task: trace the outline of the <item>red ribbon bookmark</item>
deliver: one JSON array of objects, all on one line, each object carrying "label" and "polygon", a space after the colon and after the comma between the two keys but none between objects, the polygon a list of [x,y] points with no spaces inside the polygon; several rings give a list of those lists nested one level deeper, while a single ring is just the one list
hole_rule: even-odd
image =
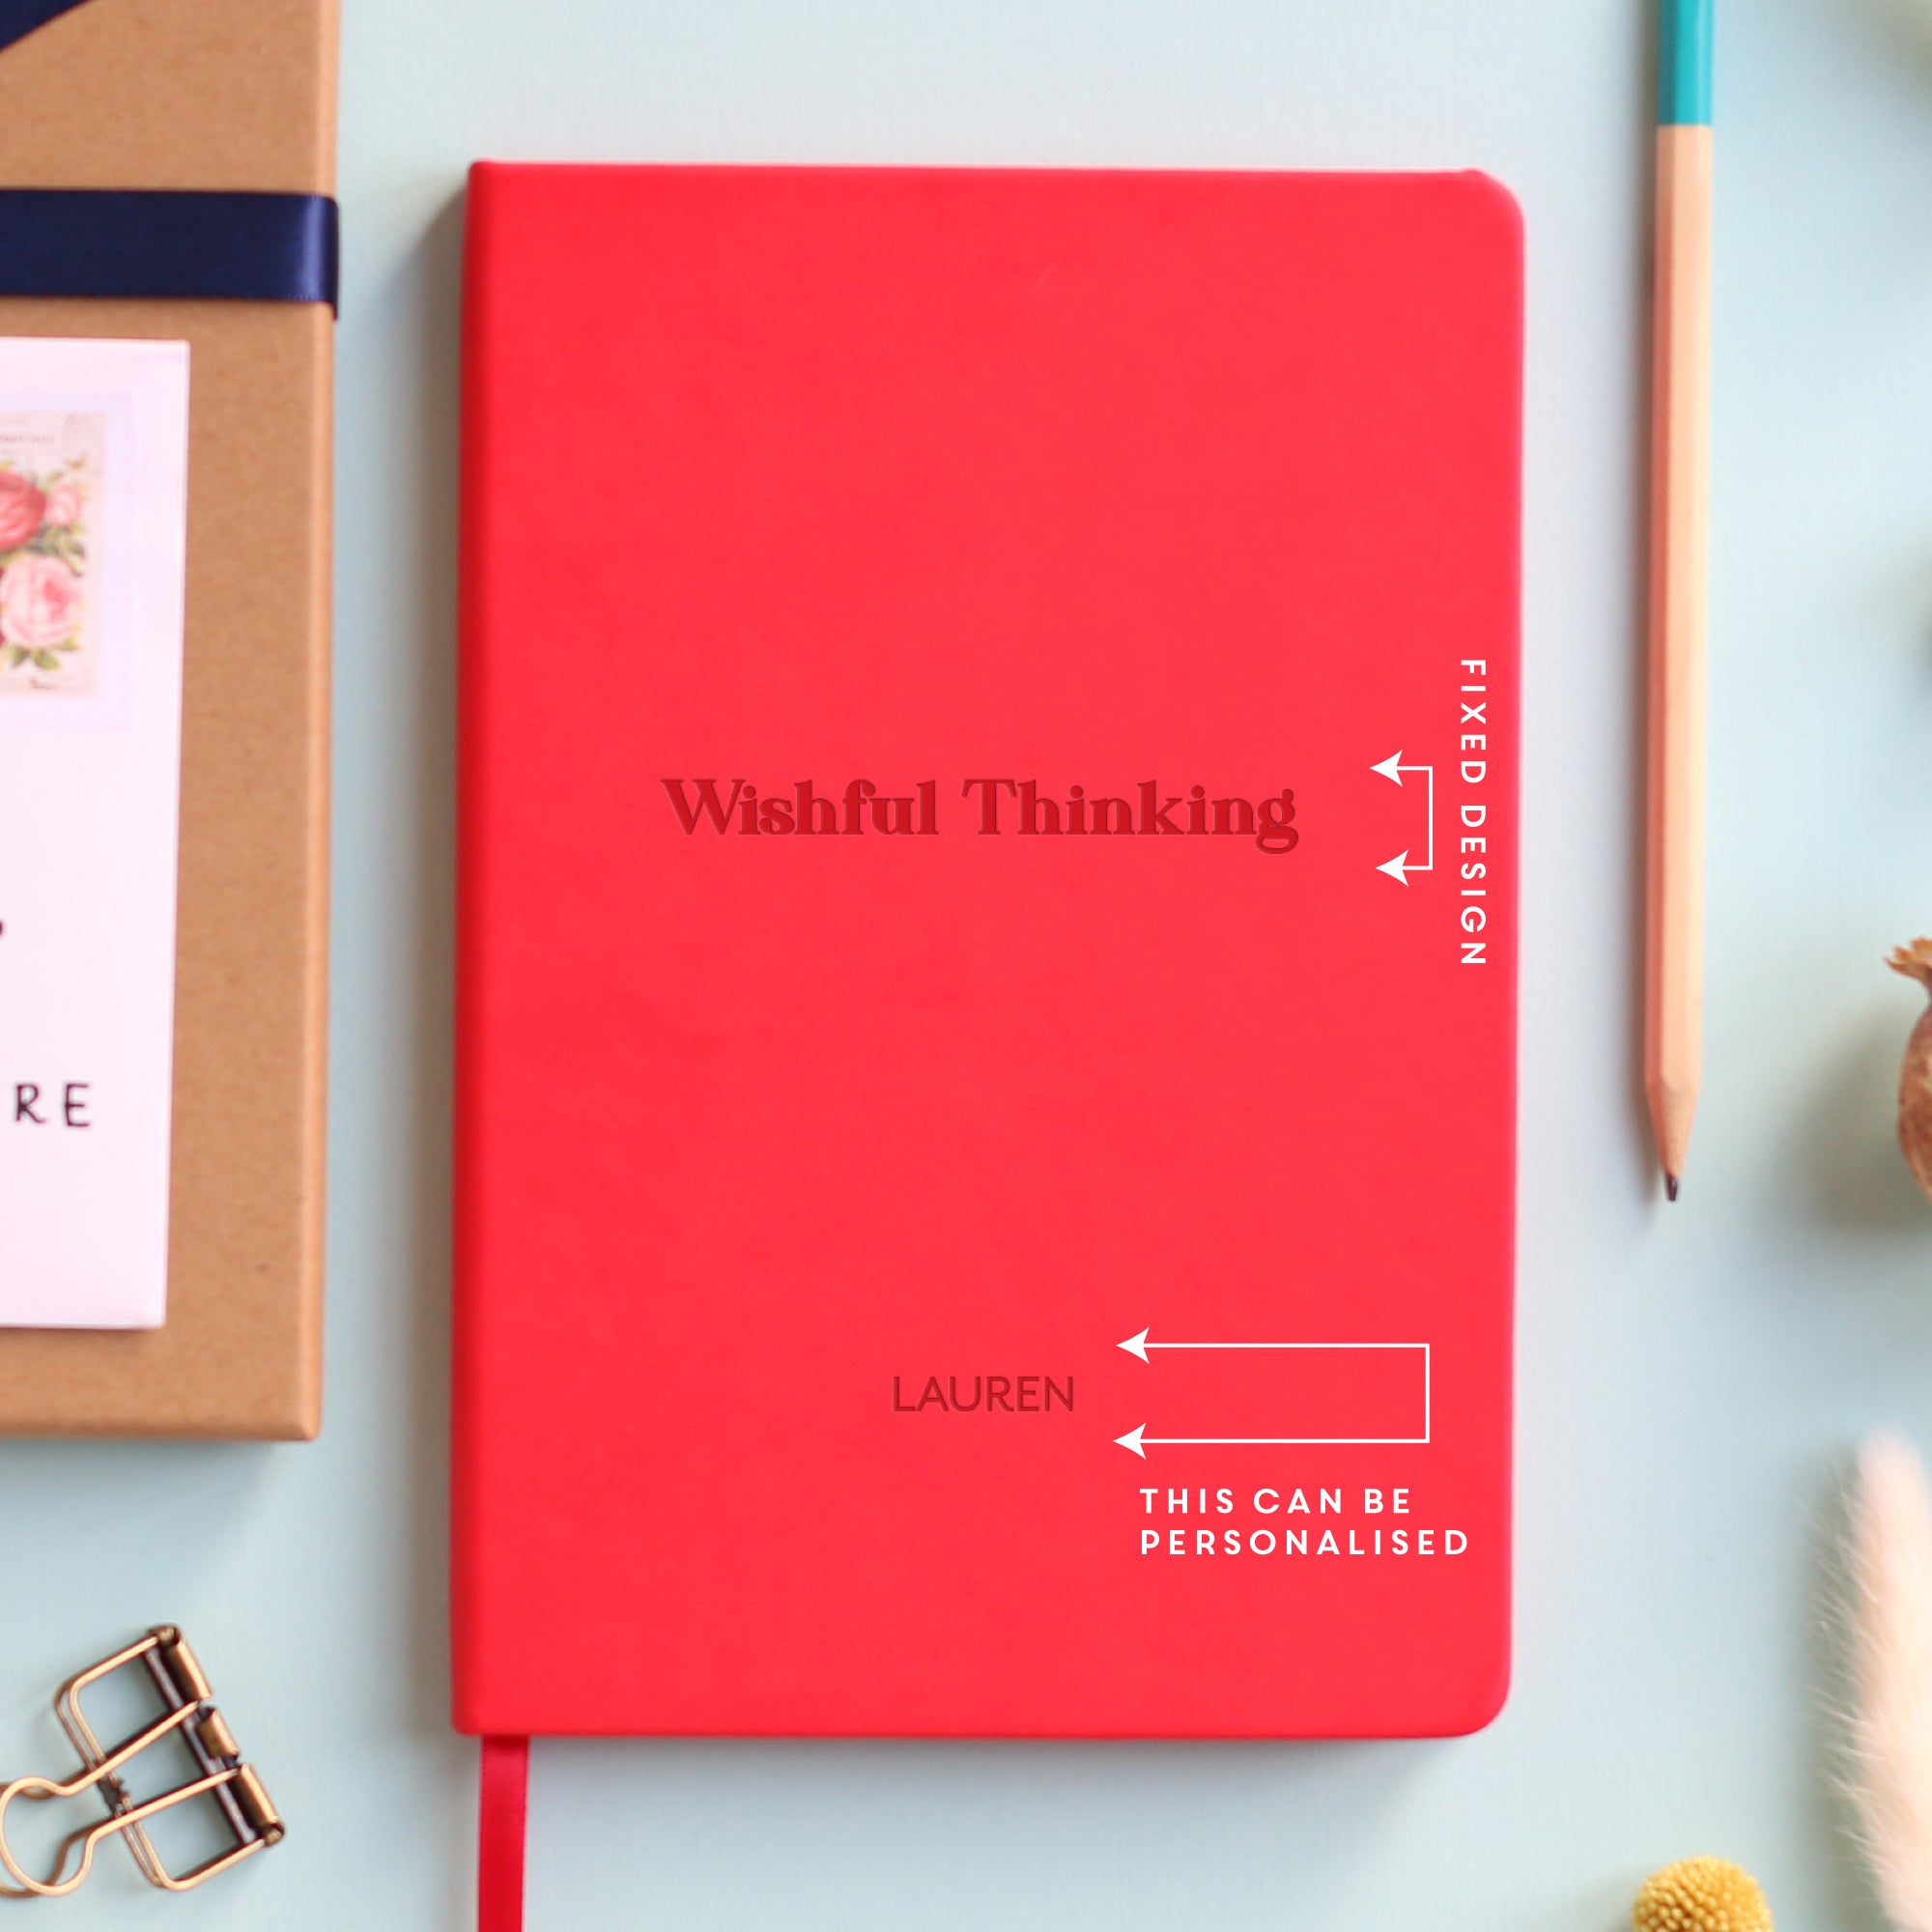
[{"label": "red ribbon bookmark", "polygon": [[481,1740],[478,1872],[478,1932],[524,1932],[525,1858],[529,1739],[523,1737],[486,1737]]}]

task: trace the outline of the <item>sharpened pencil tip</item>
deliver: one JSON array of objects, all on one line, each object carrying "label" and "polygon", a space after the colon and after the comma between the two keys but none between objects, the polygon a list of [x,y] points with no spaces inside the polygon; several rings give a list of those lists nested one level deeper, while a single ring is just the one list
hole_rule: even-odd
[{"label": "sharpened pencil tip", "polygon": [[1667,1198],[1670,1202],[1675,1203],[1679,1197],[1680,1181],[1678,1176],[1666,1174],[1665,1179]]}]

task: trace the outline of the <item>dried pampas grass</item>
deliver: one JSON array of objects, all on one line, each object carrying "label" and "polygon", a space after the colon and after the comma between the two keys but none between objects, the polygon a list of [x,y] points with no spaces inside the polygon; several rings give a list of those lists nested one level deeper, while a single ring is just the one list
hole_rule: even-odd
[{"label": "dried pampas grass", "polygon": [[1850,1592],[1846,1612],[1851,1699],[1849,1791],[1881,1905],[1896,1932],[1932,1932],[1932,1495],[1917,1453],[1895,1435],[1871,1436],[1860,1456],[1851,1514]]}]

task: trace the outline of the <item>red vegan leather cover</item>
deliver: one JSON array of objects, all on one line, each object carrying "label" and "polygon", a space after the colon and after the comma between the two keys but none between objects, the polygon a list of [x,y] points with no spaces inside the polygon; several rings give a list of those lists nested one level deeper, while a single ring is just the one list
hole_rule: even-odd
[{"label": "red vegan leather cover", "polygon": [[1516,938],[1520,239],[1514,204],[1485,178],[488,166],[471,179],[465,334],[454,1564],[456,1721],[474,1733],[1419,1736],[1480,1726],[1503,1699],[1508,1662]]}]

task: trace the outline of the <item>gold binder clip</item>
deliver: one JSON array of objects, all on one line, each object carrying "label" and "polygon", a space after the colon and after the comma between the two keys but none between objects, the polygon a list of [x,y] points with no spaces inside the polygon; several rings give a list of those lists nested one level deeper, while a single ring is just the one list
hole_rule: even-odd
[{"label": "gold binder clip", "polygon": [[[143,1875],[152,1885],[174,1891],[186,1890],[283,1838],[286,1830],[253,1767],[242,1762],[234,1736],[213,1702],[210,1684],[179,1629],[165,1625],[151,1630],[143,1638],[71,1678],[54,1697],[55,1714],[82,1758],[82,1773],[66,1783],[30,1775],[0,1787],[0,1862],[14,1883],[0,1882],[0,1894],[18,1897],[65,1895],[88,1877],[97,1844],[108,1833],[121,1833]],[[6,1810],[16,1797],[35,1801],[77,1797],[93,1786],[108,1805],[109,1818],[72,1833],[62,1842],[50,1878],[34,1878],[18,1861],[5,1835]],[[110,1751],[102,1747],[81,1707],[81,1691],[111,1674],[137,1662],[145,1668],[165,1708],[160,1718]],[[160,1811],[205,1797],[216,1807],[235,1843],[179,1875],[166,1868],[144,1826]],[[156,1797],[136,1802],[121,1775],[132,1758],[172,1737],[180,1738],[201,1774]]]}]

